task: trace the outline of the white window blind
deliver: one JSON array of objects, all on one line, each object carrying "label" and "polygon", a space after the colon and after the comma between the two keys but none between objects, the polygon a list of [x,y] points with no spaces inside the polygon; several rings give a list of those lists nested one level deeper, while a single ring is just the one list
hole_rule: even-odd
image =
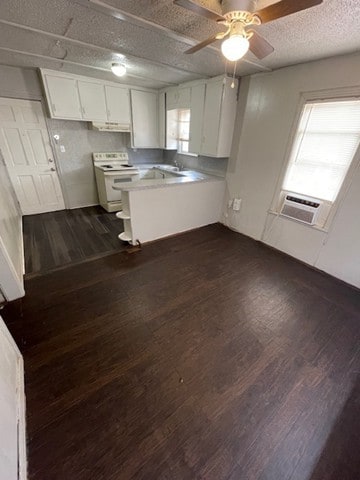
[{"label": "white window blind", "polygon": [[282,190],[285,190],[333,202],[336,198],[355,154],[359,146],[360,138],[360,100],[344,100],[327,102],[306,104],[297,130],[289,163]]},{"label": "white window blind", "polygon": [[178,112],[178,149],[179,153],[188,153],[189,149],[190,124],[190,109],[179,109]]}]

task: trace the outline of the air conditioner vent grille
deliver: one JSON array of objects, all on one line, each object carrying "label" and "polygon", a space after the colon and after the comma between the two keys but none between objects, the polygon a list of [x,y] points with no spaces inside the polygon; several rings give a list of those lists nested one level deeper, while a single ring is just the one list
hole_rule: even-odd
[{"label": "air conditioner vent grille", "polygon": [[282,209],[281,212],[282,215],[296,219],[302,222],[310,224],[314,224],[314,222],[315,212],[302,209],[288,204],[284,204]]}]

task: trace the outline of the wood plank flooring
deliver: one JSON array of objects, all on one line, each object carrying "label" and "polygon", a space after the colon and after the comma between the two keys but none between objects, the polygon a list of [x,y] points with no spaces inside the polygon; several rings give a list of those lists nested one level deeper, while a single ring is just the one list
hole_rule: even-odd
[{"label": "wood plank flooring", "polygon": [[330,277],[315,271],[285,256],[219,225],[214,225],[150,244],[134,255],[124,252],[34,278],[26,282],[26,298],[5,308],[4,318],[24,354],[26,378],[29,480],[358,480],[360,476],[360,387],[360,293]]},{"label": "wood plank flooring", "polygon": [[118,234],[123,231],[123,224],[122,220],[117,219],[114,213],[107,213],[101,206],[95,206],[69,210],[65,210],[23,217],[24,244],[25,258],[25,270],[27,274],[43,273],[73,263],[78,263],[88,259],[126,249],[126,244],[118,240]]}]

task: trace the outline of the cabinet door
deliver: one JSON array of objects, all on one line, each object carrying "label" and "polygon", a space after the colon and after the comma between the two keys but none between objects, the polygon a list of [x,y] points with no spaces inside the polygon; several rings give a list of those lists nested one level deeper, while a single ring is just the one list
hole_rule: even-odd
[{"label": "cabinet door", "polygon": [[189,149],[189,153],[199,154],[201,150],[202,134],[204,115],[205,87],[205,83],[201,85],[198,85],[191,88],[190,113],[190,132]]},{"label": "cabinet door", "polygon": [[68,78],[60,76],[46,74],[44,77],[45,88],[51,118],[56,118],[76,120],[82,120],[80,103],[77,85],[77,81],[72,78]]},{"label": "cabinet door", "polygon": [[178,106],[177,108],[185,109],[190,108],[191,96],[191,89],[189,88],[180,88],[178,92]]},{"label": "cabinet door", "polygon": [[166,147],[166,116],[165,97],[165,93],[160,93],[158,97],[158,112],[159,118],[159,148],[163,148],[164,150]]},{"label": "cabinet door", "polygon": [[131,124],[130,104],[129,91],[127,88],[112,86],[105,86],[106,101],[107,105],[108,121],[117,123],[126,124]]},{"label": "cabinet door", "polygon": [[172,88],[166,92],[166,109],[169,110],[175,109],[178,108],[179,90],[176,88]]},{"label": "cabinet door", "polygon": [[157,93],[143,91],[131,90],[132,124],[132,143],[134,148],[159,148],[158,123],[158,110]]},{"label": "cabinet door", "polygon": [[78,81],[78,85],[81,105],[83,119],[91,121],[107,121],[107,111],[105,97],[104,86],[100,84],[91,82],[83,81]]},{"label": "cabinet door", "polygon": [[217,156],[218,142],[220,123],[222,101],[223,89],[223,83],[218,82],[214,83],[209,83],[206,85],[205,102],[204,111],[203,134],[201,152],[202,155]]}]

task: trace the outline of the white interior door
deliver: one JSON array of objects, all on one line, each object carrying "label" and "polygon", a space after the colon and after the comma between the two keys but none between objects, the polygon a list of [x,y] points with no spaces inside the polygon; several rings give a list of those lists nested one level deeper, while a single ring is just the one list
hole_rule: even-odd
[{"label": "white interior door", "polygon": [[0,145],[8,171],[20,204],[23,215],[33,214],[64,209],[65,207],[50,141],[41,102],[0,98]]},{"label": "white interior door", "polygon": [[26,463],[25,454],[24,407],[23,384],[23,372],[22,357],[8,331],[3,321],[0,316],[0,433],[0,479],[12,480],[25,479],[26,475],[25,467]]}]

